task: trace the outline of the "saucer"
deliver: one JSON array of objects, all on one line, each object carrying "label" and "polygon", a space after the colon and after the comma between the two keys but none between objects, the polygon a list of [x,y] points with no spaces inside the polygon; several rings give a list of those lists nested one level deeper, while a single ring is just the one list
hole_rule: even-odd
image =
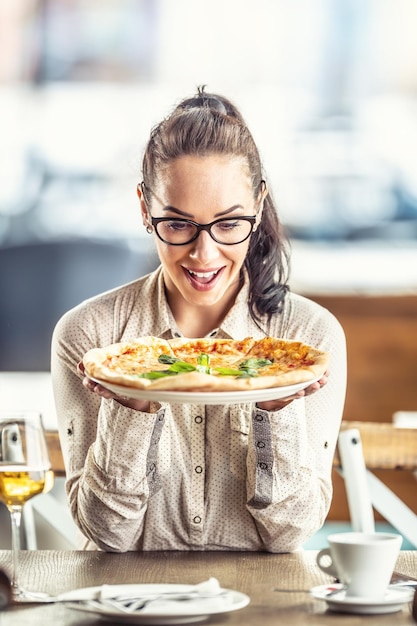
[{"label": "saucer", "polygon": [[347,613],[364,614],[376,614],[393,613],[399,611],[405,603],[412,602],[414,590],[403,587],[389,586],[385,594],[383,599],[377,600],[365,597],[346,597],[346,592],[343,585],[335,584],[330,585],[322,585],[311,589],[310,592],[313,597],[325,601],[331,611]]}]

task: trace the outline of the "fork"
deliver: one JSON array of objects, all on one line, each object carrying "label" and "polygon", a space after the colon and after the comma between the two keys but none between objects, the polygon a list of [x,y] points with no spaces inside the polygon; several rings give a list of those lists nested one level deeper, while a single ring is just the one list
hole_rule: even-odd
[{"label": "fork", "polygon": [[104,598],[100,600],[100,604],[115,608],[125,613],[133,613],[142,610],[151,603],[162,600],[173,601],[190,601],[196,599],[208,599],[225,597],[227,594],[226,590],[216,593],[193,591],[186,593],[180,593],[176,592],[159,594],[140,598],[125,597],[111,598]]}]

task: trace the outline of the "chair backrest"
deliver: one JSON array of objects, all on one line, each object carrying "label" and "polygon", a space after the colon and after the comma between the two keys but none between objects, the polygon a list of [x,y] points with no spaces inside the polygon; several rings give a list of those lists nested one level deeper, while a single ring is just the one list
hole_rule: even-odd
[{"label": "chair backrest", "polygon": [[156,252],[144,243],[138,250],[120,242],[84,239],[75,240],[35,242],[0,248],[0,371],[48,371],[50,366],[50,344],[53,328],[62,314],[85,299],[139,277],[153,270],[158,264]]},{"label": "chair backrest", "polygon": [[[409,471],[415,473],[417,469],[417,428],[398,428],[388,423],[343,422],[338,441],[338,453],[335,458],[336,466],[344,479],[352,529],[361,532],[375,532],[375,511],[415,547],[417,547],[417,510],[413,509],[375,474],[380,470]],[[413,483],[413,494],[416,487]],[[416,499],[412,498],[413,506]]]},{"label": "chair backrest", "polygon": [[355,428],[340,431],[338,439],[338,451],[341,463],[341,471],[345,482],[346,494],[349,508],[352,530],[360,532],[367,532],[371,533],[375,531],[375,523],[374,514],[363,451],[360,433],[359,429]]}]

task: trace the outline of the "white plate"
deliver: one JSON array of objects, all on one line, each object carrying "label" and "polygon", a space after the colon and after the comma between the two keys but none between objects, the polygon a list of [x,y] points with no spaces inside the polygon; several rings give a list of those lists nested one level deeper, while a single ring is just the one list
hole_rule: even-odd
[{"label": "white plate", "polygon": [[[364,597],[359,598],[347,597],[343,585],[333,584],[319,586],[310,590],[311,595],[317,599],[326,601],[329,609],[337,612],[361,614],[378,614],[391,613],[399,611],[405,603],[409,602],[413,599],[414,590],[403,587],[390,586],[386,592],[385,597],[381,600],[376,600]],[[339,587],[340,591],[336,591]]]},{"label": "white plate", "polygon": [[143,399],[169,403],[192,404],[231,404],[250,403],[271,400],[276,400],[288,397],[302,390],[322,377],[322,374],[320,376],[306,382],[285,386],[245,391],[228,391],[210,392],[170,391],[154,389],[155,390],[131,388],[95,379],[94,380],[114,393],[118,395],[134,399]]},{"label": "white plate", "polygon": [[[243,608],[249,604],[250,598],[246,595],[237,591],[222,589],[222,595],[205,596],[185,600],[163,599],[154,600],[142,609],[133,613],[126,613],[106,601],[90,600],[66,604],[70,608],[93,614],[99,617],[113,622],[131,624],[145,624],[155,626],[169,626],[179,624],[189,624],[207,620],[209,616],[231,612]],[[146,584],[139,585],[125,585],[127,596],[132,586],[138,597],[156,594],[190,592],[190,585],[157,584],[153,585]],[[122,596],[124,590],[119,585]]]}]

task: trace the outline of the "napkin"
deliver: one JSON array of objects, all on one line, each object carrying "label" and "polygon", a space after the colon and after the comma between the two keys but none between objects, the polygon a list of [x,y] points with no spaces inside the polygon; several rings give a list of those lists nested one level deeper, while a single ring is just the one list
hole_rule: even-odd
[{"label": "napkin", "polygon": [[106,607],[121,613],[134,614],[138,612],[145,613],[154,613],[156,609],[160,614],[170,614],[173,610],[187,614],[192,613],[198,608],[201,612],[225,609],[230,603],[232,592],[222,589],[217,579],[212,577],[196,585],[151,585],[130,585],[124,586],[102,585],[98,599],[89,603],[91,605]]}]

